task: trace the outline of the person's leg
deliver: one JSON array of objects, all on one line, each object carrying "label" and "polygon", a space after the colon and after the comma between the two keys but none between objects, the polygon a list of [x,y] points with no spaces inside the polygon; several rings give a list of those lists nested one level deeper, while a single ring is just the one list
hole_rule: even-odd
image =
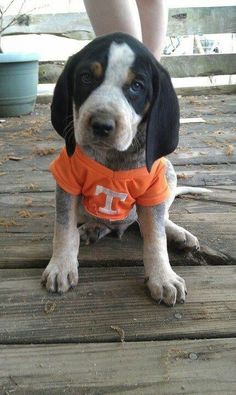
[{"label": "person's leg", "polygon": [[141,21],[142,37],[143,42],[154,55],[158,60],[160,60],[165,38],[167,30],[168,18],[168,9],[166,0],[136,0]]},{"label": "person's leg", "polygon": [[94,31],[97,37],[98,36],[118,31],[122,32],[127,33],[142,41],[142,37],[140,21],[137,5],[135,0],[84,0],[84,4],[91,23],[93,27]]}]

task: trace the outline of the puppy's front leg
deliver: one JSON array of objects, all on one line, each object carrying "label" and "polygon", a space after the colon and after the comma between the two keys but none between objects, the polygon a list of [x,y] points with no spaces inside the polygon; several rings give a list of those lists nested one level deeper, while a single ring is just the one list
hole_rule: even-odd
[{"label": "puppy's front leg", "polygon": [[158,301],[162,301],[168,305],[173,306],[178,301],[183,303],[185,299],[186,288],[184,280],[173,271],[170,265],[167,249],[167,242],[165,230],[165,202],[159,205],[150,207],[137,206],[139,222],[144,242],[144,258],[145,276],[147,280],[147,284],[153,298]]},{"label": "puppy's front leg", "polygon": [[42,282],[50,292],[57,292],[61,293],[66,292],[69,288],[77,285],[78,281],[78,263],[77,258],[79,246],[79,233],[77,227],[78,205],[78,197],[70,195],[57,186],[56,193],[56,214],[54,230],[53,247],[53,255],[42,276]]}]

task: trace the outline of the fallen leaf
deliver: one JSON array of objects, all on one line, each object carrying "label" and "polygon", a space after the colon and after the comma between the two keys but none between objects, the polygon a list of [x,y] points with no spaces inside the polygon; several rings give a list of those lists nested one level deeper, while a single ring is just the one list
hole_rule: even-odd
[{"label": "fallen leaf", "polygon": [[124,330],[118,326],[113,326],[112,324],[111,329],[112,329],[116,331],[120,337],[121,342],[124,342],[125,334]]},{"label": "fallen leaf", "polygon": [[44,311],[46,314],[50,314],[51,313],[55,310],[56,306],[56,302],[47,301],[44,307]]},{"label": "fallen leaf", "polygon": [[13,156],[9,156],[8,159],[11,160],[15,161],[19,161],[23,159],[23,157]]},{"label": "fallen leaf", "polygon": [[49,148],[44,148],[42,149],[38,148],[34,149],[33,153],[40,156],[44,156],[51,155],[55,153],[55,148],[51,147]]},{"label": "fallen leaf", "polygon": [[31,218],[32,216],[32,212],[31,214],[29,210],[19,210],[21,211],[17,211],[18,216],[22,218]]},{"label": "fallen leaf", "polygon": [[234,146],[231,144],[229,144],[225,149],[225,155],[227,156],[231,156],[233,154],[234,150]]},{"label": "fallen leaf", "polygon": [[194,176],[188,175],[185,173],[177,173],[177,178],[180,179],[186,179],[191,178]]}]

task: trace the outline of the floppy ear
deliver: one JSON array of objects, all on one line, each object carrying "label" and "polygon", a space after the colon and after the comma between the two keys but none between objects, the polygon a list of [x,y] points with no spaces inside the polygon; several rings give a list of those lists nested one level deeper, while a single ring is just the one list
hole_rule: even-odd
[{"label": "floppy ear", "polygon": [[74,134],[73,116],[72,99],[72,91],[73,87],[72,84],[73,72],[72,65],[73,67],[72,57],[67,62],[63,71],[59,78],[55,87],[53,98],[51,106],[51,121],[53,126],[60,136],[61,135],[65,140],[67,152],[69,156],[73,155],[76,145]]},{"label": "floppy ear", "polygon": [[174,151],[178,144],[179,136],[179,107],[178,100],[168,73],[163,67],[158,64],[154,65],[153,86],[153,99],[147,121],[146,152],[146,162],[147,168],[150,172],[153,162],[161,157],[169,154]]}]

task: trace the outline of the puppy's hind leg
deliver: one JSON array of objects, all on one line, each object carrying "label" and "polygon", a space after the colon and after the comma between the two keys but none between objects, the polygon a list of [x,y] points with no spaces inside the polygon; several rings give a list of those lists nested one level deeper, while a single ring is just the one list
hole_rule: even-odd
[{"label": "puppy's hind leg", "polygon": [[188,231],[182,227],[177,225],[169,219],[165,219],[165,226],[168,242],[173,242],[176,247],[181,250],[183,249],[198,250],[200,249],[200,247],[198,239]]},{"label": "puppy's hind leg", "polygon": [[80,226],[79,225],[78,231],[79,229],[80,238],[81,242],[86,245],[89,245],[94,243],[108,234],[111,233],[111,229],[110,229],[104,224],[97,222],[88,222],[84,224]]},{"label": "puppy's hind leg", "polygon": [[[169,210],[177,194],[184,193],[177,186],[177,177],[174,169],[171,163],[167,159],[167,165],[166,176],[170,191],[170,195],[166,203],[165,220],[165,228],[168,242],[174,242],[175,246],[179,249],[186,249],[197,250],[200,248],[199,244],[198,239],[183,227],[179,226],[169,219]],[[202,188],[201,192],[205,191]]]}]

